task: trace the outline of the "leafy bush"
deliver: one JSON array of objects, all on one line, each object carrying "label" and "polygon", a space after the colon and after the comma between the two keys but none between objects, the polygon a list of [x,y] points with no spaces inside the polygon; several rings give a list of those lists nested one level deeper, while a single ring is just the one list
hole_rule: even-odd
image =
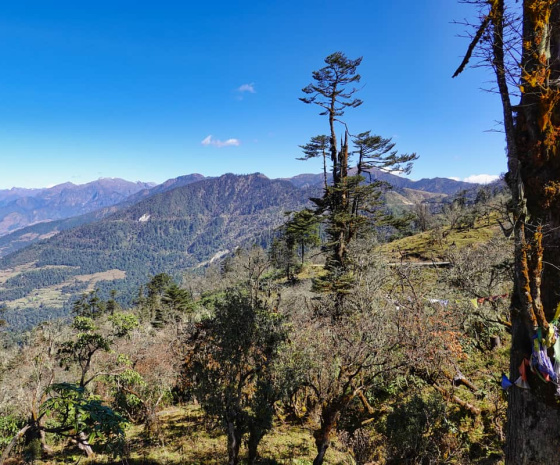
[{"label": "leafy bush", "polygon": [[14,415],[6,415],[4,416],[0,416],[0,447],[6,446],[11,440],[14,435],[21,429],[23,425],[23,421],[19,418]]}]

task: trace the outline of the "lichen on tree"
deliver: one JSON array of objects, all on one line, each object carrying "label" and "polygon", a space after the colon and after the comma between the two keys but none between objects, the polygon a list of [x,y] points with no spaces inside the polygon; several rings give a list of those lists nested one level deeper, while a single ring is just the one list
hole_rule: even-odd
[{"label": "lichen on tree", "polygon": [[[515,258],[515,287],[511,304],[512,326],[512,342],[510,366],[510,376],[516,379],[521,361],[531,355],[534,337],[539,339],[548,332],[560,300],[557,290],[560,280],[560,214],[558,209],[560,196],[560,159],[558,151],[560,130],[560,3],[552,0],[524,0],[521,5],[503,0],[481,0],[472,2],[479,7],[481,22],[472,38],[465,57],[454,77],[459,74],[474,54],[486,61],[494,70],[503,109],[508,162],[507,181],[512,193],[510,212],[514,222]],[[560,437],[552,432],[560,429],[560,415],[555,383],[545,384],[535,375],[529,377],[530,391],[512,387],[509,393],[506,463],[557,463],[556,452],[560,446]],[[518,89],[520,98],[517,106],[511,105],[511,98]],[[507,56],[517,55],[515,60],[508,62]]]}]

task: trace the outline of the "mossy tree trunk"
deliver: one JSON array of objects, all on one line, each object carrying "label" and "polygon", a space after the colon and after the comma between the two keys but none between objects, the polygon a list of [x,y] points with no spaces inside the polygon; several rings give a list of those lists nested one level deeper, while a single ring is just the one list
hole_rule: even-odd
[{"label": "mossy tree trunk", "polygon": [[[508,160],[507,181],[512,193],[511,213],[514,225],[515,250],[514,265],[515,269],[514,290],[511,305],[512,343],[510,362],[510,376],[514,382],[520,375],[520,365],[531,356],[534,338],[547,334],[560,302],[560,178],[560,3],[556,0],[523,0],[520,12],[515,2],[503,0],[480,0],[476,2],[482,9],[489,7],[460,67],[454,76],[461,73],[477,45],[482,45],[482,57],[490,56],[503,106]],[[513,386],[508,393],[508,417],[505,452],[507,464],[557,464],[560,447],[560,406],[554,382],[545,383],[536,373],[528,373],[529,390]],[[516,83],[521,95],[519,106],[512,107],[509,78],[517,74],[516,68],[520,70]],[[521,63],[512,64],[508,57],[515,48],[521,48]],[[544,344],[550,346],[550,340]]]},{"label": "mossy tree trunk", "polygon": [[[520,376],[519,366],[531,356],[533,341],[538,333],[546,334],[560,301],[560,295],[557,291],[560,285],[560,115],[559,68],[560,5],[554,0],[524,0],[522,7],[522,49],[520,85],[521,97],[519,106],[512,110],[506,84],[506,66],[504,62],[504,51],[508,44],[504,44],[504,24],[508,14],[504,10],[504,0],[493,0],[489,16],[494,26],[493,50],[494,64],[504,107],[504,117],[508,150],[508,169],[507,180],[513,195],[512,213],[515,226],[515,273],[514,292],[511,304],[512,332],[512,345],[510,361],[510,376],[514,380]],[[506,463],[511,464],[557,464],[560,447],[560,405],[556,396],[556,386],[552,383],[546,383],[534,374],[529,374],[530,391],[514,386],[509,393],[506,444]]]},{"label": "mossy tree trunk", "polygon": [[[546,332],[560,301],[558,290],[560,283],[560,175],[560,110],[558,106],[560,94],[556,80],[559,74],[558,59],[558,46],[560,5],[555,1],[525,0],[523,4],[523,45],[521,86],[522,94],[514,125],[514,158],[510,153],[508,181],[515,196],[514,217],[516,221],[515,292],[512,301],[512,347],[510,361],[510,376],[517,380],[521,363],[530,356],[536,331]],[[560,405],[556,396],[556,386],[552,383],[545,383],[534,375],[529,375],[530,390],[515,388],[509,392],[506,455],[507,464],[557,464],[560,447]]]},{"label": "mossy tree trunk", "polygon": [[317,453],[312,465],[322,465],[327,450],[330,445],[334,435],[336,432],[336,427],[341,409],[339,406],[324,406],[321,416],[321,426],[314,434]]}]

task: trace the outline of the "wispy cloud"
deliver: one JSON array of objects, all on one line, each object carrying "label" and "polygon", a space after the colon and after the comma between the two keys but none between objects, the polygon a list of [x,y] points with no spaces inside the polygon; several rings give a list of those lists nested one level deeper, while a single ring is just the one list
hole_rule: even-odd
[{"label": "wispy cloud", "polygon": [[484,184],[487,184],[497,180],[500,177],[497,175],[483,174],[480,174],[476,175],[472,175],[464,179],[465,182]]},{"label": "wispy cloud", "polygon": [[201,141],[201,144],[205,146],[214,146],[220,148],[230,146],[239,146],[241,142],[237,139],[233,138],[228,139],[224,141],[217,139],[215,139],[211,136],[213,135],[209,135]]},{"label": "wispy cloud", "polygon": [[458,181],[462,181],[471,183],[484,184],[488,184],[499,179],[499,175],[481,174],[471,175],[461,180],[459,177],[448,177],[451,179]]},{"label": "wispy cloud", "polygon": [[237,89],[238,92],[243,93],[247,92],[250,93],[256,93],[255,86],[254,88],[254,83],[245,83],[247,84],[243,84],[239,87]]}]

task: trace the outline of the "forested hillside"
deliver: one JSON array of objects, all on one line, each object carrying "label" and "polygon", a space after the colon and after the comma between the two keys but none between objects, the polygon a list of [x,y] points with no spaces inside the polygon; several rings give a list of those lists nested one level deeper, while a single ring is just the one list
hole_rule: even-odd
[{"label": "forested hillside", "polygon": [[[150,276],[164,271],[178,277],[184,270],[198,266],[217,256],[229,253],[244,243],[270,244],[276,234],[275,229],[284,221],[284,213],[300,209],[321,190],[321,175],[303,175],[309,182],[303,185],[297,180],[271,180],[260,174],[245,176],[225,175],[219,178],[206,178],[195,174],[175,178],[148,190],[139,191],[118,204],[64,220],[36,224],[0,238],[0,268],[3,277],[0,281],[0,300],[8,309],[7,319],[17,326],[68,313],[71,297],[95,287],[106,297],[112,289],[117,291],[121,302],[130,304],[133,298],[132,291]],[[432,186],[438,192],[400,188],[385,190],[382,196],[385,208],[399,214],[413,214],[417,205],[437,212],[452,199]],[[385,178],[392,181],[405,179],[380,172],[364,180],[371,184]],[[449,180],[453,190],[468,184]]]},{"label": "forested hillside", "polygon": [[[18,230],[0,235],[0,257],[10,254],[42,239],[46,239],[62,231],[102,219],[118,210],[125,208],[151,196],[206,179],[211,179],[198,174],[190,174],[171,179],[157,186],[142,189],[113,205],[95,210],[85,214],[74,213],[68,218],[60,220],[50,220],[24,227],[18,226]],[[430,198],[434,201],[443,199],[464,190],[472,190],[476,185],[448,179],[425,179],[418,181],[412,181],[408,179],[378,170],[372,169],[366,180],[371,183],[379,179],[392,185],[394,194],[387,202],[396,206],[409,205]],[[321,174],[302,174],[290,178],[280,179],[290,182],[300,188],[320,188],[323,179]],[[26,196],[36,195],[44,190],[21,190],[14,189],[7,191],[0,191],[0,198],[11,199]],[[51,213],[52,218],[68,216],[69,211],[64,212]],[[81,208],[93,209],[93,205]],[[77,189],[81,186],[73,186]]]},{"label": "forested hillside", "polygon": [[[30,246],[2,259],[0,265],[5,277],[0,284],[0,299],[10,310],[6,319],[17,325],[16,321],[36,321],[47,318],[49,309],[56,309],[57,316],[72,294],[83,292],[95,284],[106,296],[111,289],[116,289],[124,303],[133,300],[133,291],[151,276],[164,271],[178,277],[185,270],[210,259],[216,254],[230,251],[246,242],[270,243],[275,229],[283,223],[285,211],[301,209],[308,201],[310,191],[300,189],[285,181],[272,181],[260,174],[246,176],[225,175],[221,177],[183,186],[154,196],[115,213],[99,221],[61,232],[52,238]],[[108,276],[99,276],[104,272],[109,272]]]},{"label": "forested hillside", "polygon": [[145,187],[140,190],[135,189],[134,194],[127,196],[121,201],[113,205],[95,210],[83,215],[73,216],[63,220],[50,221],[46,221],[30,226],[25,227],[13,232],[0,237],[0,258],[21,249],[39,240],[48,238],[64,230],[71,229],[75,227],[102,219],[115,212],[132,205],[152,195],[165,192],[169,190],[202,180],[204,176],[197,174],[192,174],[178,177],[167,181],[159,185],[152,187]]}]

